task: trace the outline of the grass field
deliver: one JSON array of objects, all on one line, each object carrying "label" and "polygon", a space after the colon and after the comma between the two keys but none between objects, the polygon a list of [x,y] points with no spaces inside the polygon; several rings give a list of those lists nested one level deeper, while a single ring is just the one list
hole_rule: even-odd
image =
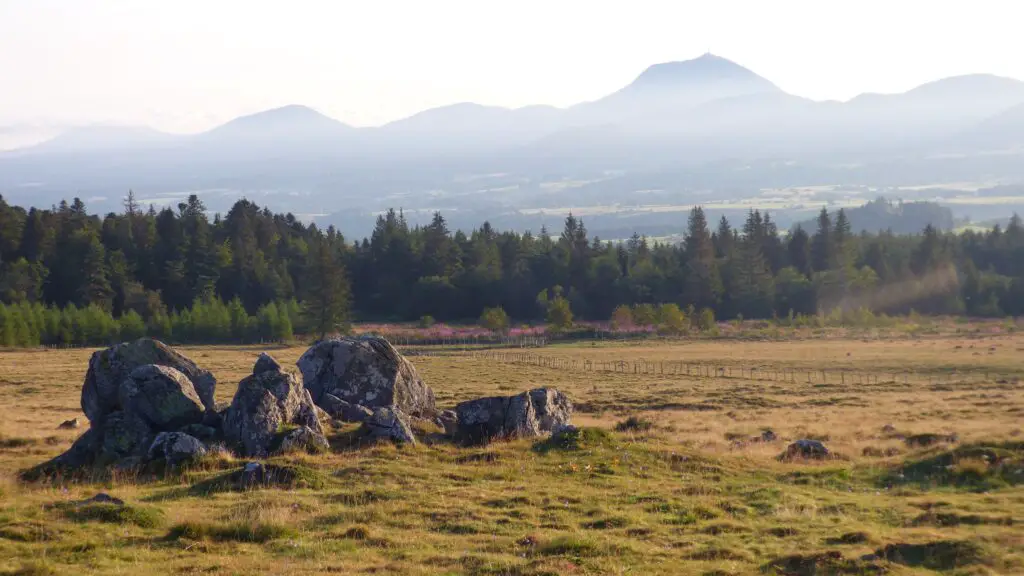
[{"label": "grass field", "polygon": [[[770,342],[728,341],[558,344],[531,353],[574,360],[681,361],[747,368],[915,374],[906,380],[852,384],[792,382],[583,371],[493,362],[452,350],[412,359],[444,408],[477,396],[514,393],[538,386],[558,386],[577,403],[578,439],[565,443],[525,440],[472,449],[428,441],[414,447],[348,445],[347,426],[333,430],[331,454],[274,460],[301,473],[291,486],[242,492],[220,490],[215,478],[242,465],[224,457],[180,476],[146,483],[124,478],[96,484],[38,485],[17,483],[15,473],[65,450],[81,431],[56,430],[61,421],[80,415],[79,392],[90,351],[0,351],[0,573],[21,574],[560,574],[1024,574],[1024,374],[1024,337],[1012,334],[983,338],[942,337],[888,340],[835,339]],[[228,401],[262,347],[186,347],[181,350],[218,377],[218,399]],[[776,457],[796,438],[819,438],[841,457],[825,462],[780,462]],[[127,507],[72,504],[102,491],[126,501]],[[270,350],[283,363],[292,364],[305,348],[289,347]],[[767,428],[779,435],[775,442],[749,441]],[[640,425],[615,428],[632,415]]]}]

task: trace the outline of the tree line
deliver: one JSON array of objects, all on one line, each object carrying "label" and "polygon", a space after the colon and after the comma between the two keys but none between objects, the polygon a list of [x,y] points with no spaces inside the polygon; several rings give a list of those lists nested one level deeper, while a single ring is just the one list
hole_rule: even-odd
[{"label": "tree line", "polygon": [[[380,214],[370,237],[349,243],[339,231],[301,222],[290,214],[276,214],[247,200],[238,200],[226,214],[210,216],[194,194],[174,208],[141,208],[130,192],[120,213],[90,215],[79,198],[47,209],[13,207],[0,198],[0,339],[33,332],[43,344],[73,341],[87,333],[112,337],[111,321],[173,340],[206,341],[275,338],[290,332],[321,334],[343,328],[351,319],[401,321],[429,316],[443,321],[476,320],[484,310],[498,308],[518,322],[543,321],[554,307],[578,319],[609,321],[619,306],[674,304],[685,310],[709,311],[717,318],[767,318],[863,307],[877,312],[1000,316],[1024,314],[1024,227],[1016,215],[1005,229],[953,234],[927,226],[916,235],[852,233],[845,212],[822,209],[812,231],[800,227],[781,235],[769,213],[753,209],[738,229],[724,218],[712,226],[699,206],[690,211],[682,244],[659,243],[636,235],[623,242],[610,242],[589,236],[582,219],[568,215],[560,234],[497,231],[486,222],[472,231],[451,231],[440,213],[426,226],[410,226],[399,210]],[[111,319],[104,331],[73,327],[102,315]]]}]

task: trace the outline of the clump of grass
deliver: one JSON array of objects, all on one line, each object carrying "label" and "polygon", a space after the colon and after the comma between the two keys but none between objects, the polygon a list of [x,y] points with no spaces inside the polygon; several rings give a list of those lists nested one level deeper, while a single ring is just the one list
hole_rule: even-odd
[{"label": "clump of grass", "polygon": [[871,541],[870,535],[864,532],[859,531],[855,532],[845,533],[837,537],[826,538],[825,543],[831,545],[851,545],[862,544]]},{"label": "clump of grass", "polygon": [[378,489],[367,489],[358,492],[350,493],[340,493],[334,498],[339,502],[348,506],[358,506],[365,505],[397,499],[399,498],[398,494],[390,491]]},{"label": "clump of grass", "polygon": [[546,453],[553,450],[566,451],[575,451],[585,449],[604,447],[610,447],[614,446],[614,440],[609,432],[603,428],[589,427],[581,427],[562,431],[534,444],[533,450],[540,453]]},{"label": "clump of grass", "polygon": [[591,540],[574,535],[564,535],[556,538],[546,543],[544,543],[538,548],[538,552],[543,555],[554,555],[567,556],[579,558],[585,557],[594,556],[599,554],[599,547]]},{"label": "clump of grass", "polygon": [[633,415],[622,421],[618,422],[615,426],[615,430],[618,432],[647,432],[655,428],[654,421],[638,416]]},{"label": "clump of grass", "polygon": [[841,552],[835,551],[828,551],[820,553],[798,554],[774,559],[761,567],[762,572],[789,576],[846,575],[852,575],[882,574],[886,571],[880,566],[862,561],[844,558]]},{"label": "clump of grass", "polygon": [[702,561],[720,561],[724,560],[731,561],[745,561],[749,559],[747,555],[743,552],[723,547],[709,547],[687,554],[688,559]]},{"label": "clump of grass", "polygon": [[626,527],[630,523],[627,518],[619,516],[600,519],[582,524],[582,528],[600,530]]},{"label": "clump of grass", "polygon": [[94,521],[106,523],[126,525],[133,525],[143,528],[153,528],[163,525],[165,518],[161,509],[151,507],[99,502],[94,503],[65,505],[60,508],[64,516],[76,522],[85,522]]},{"label": "clump of grass", "polygon": [[911,522],[912,526],[930,525],[940,527],[952,527],[962,525],[969,525],[973,526],[982,525],[1004,525],[1008,526],[1013,525],[1013,519],[1010,517],[994,517],[971,514],[961,514],[954,512],[937,512],[930,510],[914,518]]},{"label": "clump of grass", "polygon": [[4,576],[54,576],[60,573],[49,564],[41,561],[33,561],[28,563],[23,564],[18,568],[11,571],[3,571]]},{"label": "clump of grass", "polygon": [[747,527],[739,524],[726,522],[718,522],[720,523],[711,524],[703,528],[700,532],[711,535],[718,535],[730,533],[745,532],[750,531]]},{"label": "clump of grass", "polygon": [[5,524],[0,527],[0,539],[21,542],[43,542],[56,540],[60,537],[57,531],[43,523],[26,521],[27,522],[14,522]]},{"label": "clump of grass", "polygon": [[962,567],[974,564],[983,564],[986,560],[985,550],[979,544],[970,541],[948,540],[937,541],[917,544],[901,543],[890,544],[876,551],[876,555],[889,561],[895,563],[941,571]]},{"label": "clump of grass", "polygon": [[371,534],[369,528],[362,526],[353,526],[346,530],[342,535],[342,538],[356,540],[366,540],[370,538]]},{"label": "clump of grass", "polygon": [[265,543],[273,540],[296,537],[297,533],[293,528],[277,523],[264,522],[256,523],[237,522],[225,523],[215,523],[190,521],[178,524],[171,528],[167,536],[171,540],[183,539],[196,540],[208,540],[218,542],[234,542]]},{"label": "clump of grass", "polygon": [[0,434],[0,449],[13,449],[35,445],[38,441],[34,438],[12,437],[7,437]]},{"label": "clump of grass", "polygon": [[903,440],[908,447],[927,447],[942,443],[956,443],[959,437],[955,434],[920,433],[908,436]]}]

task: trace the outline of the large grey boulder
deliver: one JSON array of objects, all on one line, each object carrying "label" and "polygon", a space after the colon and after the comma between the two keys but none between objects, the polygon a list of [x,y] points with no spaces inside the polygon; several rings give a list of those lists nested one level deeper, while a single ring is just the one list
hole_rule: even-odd
[{"label": "large grey boulder", "polygon": [[534,408],[540,431],[545,432],[551,432],[569,424],[573,410],[572,404],[566,395],[554,388],[539,388],[528,391]]},{"label": "large grey boulder", "polygon": [[312,404],[312,400],[303,387],[301,378],[294,373],[278,370],[270,370],[249,376],[241,381],[233,399],[223,418],[222,431],[227,442],[235,447],[240,454],[250,457],[260,457],[268,455],[273,445],[280,442],[279,434],[283,434],[289,425],[306,426],[322,434],[322,427],[318,421],[316,408]]},{"label": "large grey boulder", "polygon": [[169,431],[178,429],[188,425],[200,423],[203,419],[205,409],[191,381],[183,374],[174,368],[152,364],[136,367],[121,384],[118,393],[119,404],[124,412],[138,416],[153,429],[159,431]]},{"label": "large grey boulder", "polygon": [[148,457],[150,461],[159,460],[165,461],[168,467],[175,468],[185,464],[192,463],[203,457],[207,452],[205,445],[198,439],[190,435],[179,432],[162,432],[156,436],[148,451]]},{"label": "large grey boulder", "polygon": [[386,340],[378,337],[328,339],[316,343],[303,354],[297,362],[305,386],[310,392],[314,401],[326,410],[324,399],[327,394],[353,405],[360,405],[372,410],[381,407],[394,407],[411,416],[432,417],[435,410],[434,392],[424,384],[413,365]]},{"label": "large grey boulder", "polygon": [[157,340],[143,338],[132,342],[122,343],[94,353],[91,358],[82,390],[81,399],[82,410],[92,423],[100,422],[108,414],[123,408],[120,403],[120,386],[140,366],[153,364],[173,368],[185,376],[191,383],[203,406],[208,409],[213,407],[216,380],[210,372],[200,368],[191,360]]},{"label": "large grey boulder", "polygon": [[481,443],[499,439],[511,439],[541,435],[534,407],[528,392],[509,397],[489,397],[463,402],[457,405],[455,410],[458,422],[457,437],[467,443]]},{"label": "large grey boulder", "polygon": [[363,423],[362,429],[368,436],[376,438],[386,438],[401,443],[415,444],[416,442],[414,434],[409,423],[408,416],[398,409],[383,407],[375,410],[370,418]]},{"label": "large grey boulder", "polygon": [[457,423],[454,427],[456,437],[466,443],[478,443],[498,439],[509,439],[538,436],[569,425],[572,412],[572,404],[564,394],[554,388],[540,388],[509,397],[489,397],[463,402],[457,405],[455,410]]}]

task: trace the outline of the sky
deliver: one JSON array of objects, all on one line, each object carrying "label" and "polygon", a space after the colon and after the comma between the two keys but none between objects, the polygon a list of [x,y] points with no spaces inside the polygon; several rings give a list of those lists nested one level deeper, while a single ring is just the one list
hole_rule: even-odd
[{"label": "sky", "polygon": [[466,101],[512,107],[534,104],[566,105],[596,99],[629,83],[650,64],[694,58],[709,50],[749,68],[791,93],[811,98],[845,100],[863,92],[899,92],[942,77],[970,73],[989,73],[1024,79],[1024,37],[1019,33],[1020,7],[1008,0],[949,1],[876,0],[741,0],[596,2],[569,0],[280,0],[0,0],[0,127],[102,124],[145,125],[172,132],[199,132],[241,115],[288,104],[305,104],[353,126],[379,125],[431,107]]}]

